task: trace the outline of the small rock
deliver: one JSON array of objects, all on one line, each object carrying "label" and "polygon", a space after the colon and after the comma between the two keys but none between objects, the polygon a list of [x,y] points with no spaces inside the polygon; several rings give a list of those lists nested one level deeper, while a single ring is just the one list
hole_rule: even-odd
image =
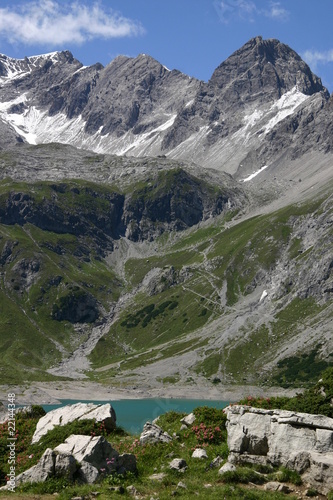
[{"label": "small rock", "polygon": [[169,467],[174,470],[177,470],[184,473],[187,468],[187,464],[185,460],[180,458],[175,458],[170,462]]},{"label": "small rock", "polygon": [[278,491],[283,493],[287,494],[291,493],[292,490],[286,485],[284,484],[280,484],[278,488]]},{"label": "small rock", "polygon": [[187,488],[186,484],[181,481],[177,484],[178,489],[179,488],[187,489]]},{"label": "small rock", "polygon": [[219,469],[218,473],[221,474],[225,473],[226,472],[232,472],[236,470],[236,466],[228,462],[227,462]]},{"label": "small rock", "polygon": [[149,422],[147,422],[144,426],[143,431],[140,436],[140,442],[141,444],[161,442],[168,443],[172,441],[172,437],[167,433],[165,432],[158,426]]},{"label": "small rock", "polygon": [[184,424],[182,424],[180,428],[181,431],[186,430],[187,430],[187,426]]},{"label": "small rock", "polygon": [[116,492],[120,494],[124,494],[125,492],[125,490],[123,486],[113,486],[108,489],[111,491],[112,491]]},{"label": "small rock", "polygon": [[206,450],[198,448],[194,450],[192,454],[192,458],[195,458],[204,459],[208,458]]},{"label": "small rock", "polygon": [[149,479],[154,480],[152,481],[157,481],[161,482],[166,476],[166,474],[162,472],[161,473],[157,473],[153,474],[150,476],[149,475]]},{"label": "small rock", "polygon": [[280,486],[281,486],[281,483],[275,481],[271,481],[271,482],[266,483],[264,487],[265,491],[278,491]]},{"label": "small rock", "polygon": [[190,414],[180,420],[180,421],[188,426],[192,425],[194,422],[196,418],[194,414],[195,413],[190,413]]},{"label": "small rock", "polygon": [[223,459],[219,456],[218,456],[211,462],[210,466],[214,468],[220,467],[222,464],[223,463]]},{"label": "small rock", "polygon": [[126,490],[129,494],[134,496],[137,495],[138,492],[137,491],[134,485],[131,485],[127,487]]}]

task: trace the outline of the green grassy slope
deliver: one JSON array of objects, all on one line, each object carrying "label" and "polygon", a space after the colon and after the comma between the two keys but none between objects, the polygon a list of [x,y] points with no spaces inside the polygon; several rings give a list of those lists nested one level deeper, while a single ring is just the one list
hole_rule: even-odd
[{"label": "green grassy slope", "polygon": [[[286,207],[275,212],[246,219],[240,217],[236,202],[232,209],[226,209],[231,192],[174,169],[149,176],[123,188],[77,180],[62,182],[17,183],[7,179],[0,183],[0,340],[2,348],[1,376],[9,383],[52,378],[45,370],[65,358],[89,337],[95,325],[111,320],[110,310],[115,307],[116,314],[108,333],[99,339],[90,356],[92,367],[89,377],[103,382],[132,383],[136,371],[153,368],[154,377],[159,381],[210,379],[214,382],[299,384],[307,382],[332,361],[328,334],[332,316],[333,279],[330,252],[333,235],[330,224],[331,200],[329,196]],[[314,370],[293,371],[290,366],[309,359]],[[198,208],[204,206],[206,221],[194,224]],[[170,359],[169,370],[165,377],[158,372],[159,366]],[[114,250],[124,244],[128,251]],[[259,300],[264,289],[268,298]]]}]

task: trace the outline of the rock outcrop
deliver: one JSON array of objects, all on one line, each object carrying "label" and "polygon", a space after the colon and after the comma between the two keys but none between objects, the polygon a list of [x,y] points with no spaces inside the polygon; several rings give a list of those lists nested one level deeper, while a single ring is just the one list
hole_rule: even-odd
[{"label": "rock outcrop", "polygon": [[314,415],[281,410],[268,410],[236,405],[225,408],[227,416],[228,446],[230,451],[229,462],[234,463],[249,463],[270,464],[276,466],[282,465],[301,474],[304,481],[309,483],[319,491],[325,494],[332,489],[333,465],[333,419],[320,415]]},{"label": "rock outcrop", "polygon": [[114,409],[110,404],[98,405],[91,403],[80,403],[82,402],[72,405],[68,405],[49,412],[38,421],[35,432],[32,439],[32,443],[38,442],[48,431],[53,429],[56,425],[65,425],[68,423],[78,420],[95,420],[98,422],[104,422],[106,428],[113,429],[116,424],[116,415]]},{"label": "rock outcrop", "polygon": [[[93,483],[97,481],[99,477],[115,473],[122,474],[128,471],[135,472],[136,468],[136,459],[134,455],[130,454],[119,455],[119,454],[104,437],[98,436],[94,437],[81,435],[71,435],[65,442],[58,446],[53,450],[49,448],[45,451],[38,463],[34,466],[20,474],[16,478],[16,485],[27,483],[43,482],[51,478],[65,478],[69,481],[77,481],[81,483]],[[6,489],[6,486],[0,489]]]}]

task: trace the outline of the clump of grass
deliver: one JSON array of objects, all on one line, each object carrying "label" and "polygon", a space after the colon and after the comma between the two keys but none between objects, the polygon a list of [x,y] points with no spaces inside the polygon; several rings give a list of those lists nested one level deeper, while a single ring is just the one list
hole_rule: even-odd
[{"label": "clump of grass", "polygon": [[302,484],[302,480],[300,474],[293,470],[291,470],[285,467],[280,467],[279,471],[275,474],[275,479],[281,482],[288,482],[298,486]]},{"label": "clump of grass", "polygon": [[251,483],[261,485],[267,482],[267,478],[263,475],[256,472],[253,468],[243,467],[239,467],[234,471],[227,471],[222,474],[221,478],[224,483],[233,484],[246,484]]}]

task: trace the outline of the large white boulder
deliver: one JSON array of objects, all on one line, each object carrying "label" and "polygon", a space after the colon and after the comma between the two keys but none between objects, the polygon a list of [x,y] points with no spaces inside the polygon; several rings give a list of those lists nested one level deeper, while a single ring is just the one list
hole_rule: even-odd
[{"label": "large white boulder", "polygon": [[333,487],[332,479],[333,475],[333,419],[320,415],[314,415],[281,410],[268,410],[238,405],[226,407],[227,420],[228,444],[230,452],[228,460],[233,463],[267,463],[278,466],[283,465],[300,473],[304,479],[315,487],[319,491],[325,494]]},{"label": "large white boulder", "polygon": [[[95,436],[95,437],[79,435],[71,435],[61,444],[54,449],[54,452],[61,455],[67,454],[71,454],[78,463],[81,463],[81,469],[80,471],[81,479],[85,479],[85,482],[92,482],[91,477],[93,478],[101,472],[106,474],[115,473],[121,474],[127,471],[135,472],[136,468],[136,459],[134,455],[130,454],[120,455],[103,436]],[[82,470],[82,464],[84,464],[86,469]],[[87,466],[88,463],[91,467]]]},{"label": "large white boulder", "polygon": [[54,450],[56,453],[73,455],[75,459],[79,462],[85,461],[93,465],[98,468],[104,468],[107,466],[107,462],[111,462],[110,465],[112,470],[116,470],[117,468],[115,464],[119,454],[103,436],[95,436],[95,437],[83,435],[70,435],[65,441],[65,442],[57,446]]},{"label": "large white boulder", "polygon": [[116,423],[116,415],[114,409],[109,403],[101,405],[97,405],[92,403],[76,403],[76,404],[64,406],[56,409],[49,412],[38,421],[35,432],[32,439],[32,443],[38,442],[48,431],[53,429],[56,425],[65,425],[76,420],[83,420],[88,419],[95,420],[98,422],[104,422],[107,429],[111,429],[115,427]]},{"label": "large white boulder", "polygon": [[[37,464],[16,477],[16,484],[43,482],[50,478],[63,477],[70,481],[77,480],[83,483],[94,483],[102,476],[116,473],[122,474],[128,471],[132,472],[136,472],[136,459],[134,455],[128,454],[120,455],[103,436],[95,437],[80,435],[71,435],[66,441],[58,446],[54,450],[48,449],[46,450]],[[0,488],[6,490],[7,486]]]}]

